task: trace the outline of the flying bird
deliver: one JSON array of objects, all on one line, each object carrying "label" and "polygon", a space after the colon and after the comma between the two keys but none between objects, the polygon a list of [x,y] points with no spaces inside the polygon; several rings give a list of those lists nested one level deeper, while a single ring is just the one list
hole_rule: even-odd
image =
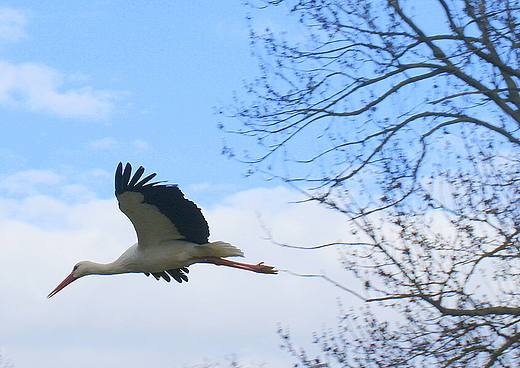
[{"label": "flying bird", "polygon": [[188,281],[188,266],[197,263],[209,263],[221,266],[227,266],[259,273],[276,274],[277,270],[262,263],[254,264],[241,263],[227,259],[227,257],[244,256],[243,252],[231,244],[221,241],[209,242],[209,227],[200,209],[196,204],[186,198],[177,185],[166,184],[162,181],[150,182],[157,174],[153,173],[141,179],[145,170],[141,165],[132,176],[132,167],[128,162],[123,171],[123,164],[119,163],[115,175],[115,193],[120,209],[131,221],[137,234],[137,242],[129,248],[115,261],[107,264],[102,264],[89,261],[81,261],[74,266],[72,271],[46,298],[50,298],[72,282],[84,276],[94,274],[104,275],[128,273],[143,273],[147,276],[152,275],[158,280],[163,279],[169,282],[172,278],[180,283]]}]

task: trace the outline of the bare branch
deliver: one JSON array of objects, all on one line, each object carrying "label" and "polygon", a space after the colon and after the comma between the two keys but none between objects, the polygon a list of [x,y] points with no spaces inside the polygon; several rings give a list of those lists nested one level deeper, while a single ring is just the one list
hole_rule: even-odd
[{"label": "bare branch", "polygon": [[294,276],[302,277],[317,278],[321,278],[339,288],[350,293],[358,298],[363,301],[367,301],[368,300],[356,292],[348,288],[334,280],[328,277],[324,274],[301,274],[288,270],[281,270],[279,271],[284,272],[290,274]]}]

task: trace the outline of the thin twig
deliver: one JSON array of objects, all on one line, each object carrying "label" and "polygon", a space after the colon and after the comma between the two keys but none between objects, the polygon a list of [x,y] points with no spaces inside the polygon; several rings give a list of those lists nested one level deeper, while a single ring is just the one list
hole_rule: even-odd
[{"label": "thin twig", "polygon": [[269,241],[273,244],[283,247],[306,250],[312,250],[324,248],[338,245],[361,246],[375,246],[371,243],[361,242],[333,242],[321,244],[313,246],[307,246],[309,247],[303,246],[293,245],[285,243],[281,243],[275,240],[272,235],[271,231],[267,228],[262,219],[261,214],[257,211],[255,211],[256,216],[260,226],[266,235],[264,239]]},{"label": "thin twig", "polygon": [[366,298],[365,298],[356,292],[346,287],[334,280],[323,274],[301,274],[288,270],[280,270],[278,271],[284,272],[290,274],[294,276],[303,277],[317,278],[321,278],[341,289],[350,293],[363,301],[366,301]]}]

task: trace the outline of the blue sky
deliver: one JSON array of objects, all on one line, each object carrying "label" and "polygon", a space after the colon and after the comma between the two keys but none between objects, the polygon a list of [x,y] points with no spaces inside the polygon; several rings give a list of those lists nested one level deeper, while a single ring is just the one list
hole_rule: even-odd
[{"label": "blue sky", "polygon": [[[221,117],[214,114],[214,107],[230,102],[233,90],[241,92],[242,82],[258,75],[257,63],[250,53],[246,15],[249,10],[237,1],[17,1],[0,2],[0,239],[0,354],[17,368],[94,367],[184,367],[218,360],[235,353],[244,362],[255,362],[270,367],[290,366],[293,359],[279,348],[278,325],[289,326],[298,344],[309,345],[313,331],[335,326],[338,290],[320,280],[298,278],[282,272],[279,276],[261,275],[207,265],[192,266],[188,285],[167,284],[139,275],[83,278],[48,301],[45,297],[69,272],[75,262],[84,259],[108,263],[113,260],[136,240],[130,221],[118,211],[113,194],[113,173],[119,161],[142,165],[162,179],[179,184],[187,196],[201,205],[211,226],[212,240],[228,240],[246,252],[246,262],[264,262],[300,273],[318,273],[326,269],[328,277],[342,277],[334,248],[310,253],[280,248],[265,241],[257,213],[280,242],[307,245],[347,239],[348,234],[342,217],[311,204],[297,205],[287,203],[299,199],[299,194],[258,177],[245,178],[246,167],[221,155],[222,139],[234,140],[216,129]],[[284,27],[285,17],[282,8],[279,13],[266,13],[255,18],[253,27]],[[347,306],[357,304],[347,295]]]},{"label": "blue sky", "polygon": [[[239,188],[266,183],[242,179],[245,167],[220,156],[224,134],[215,129],[220,118],[214,114],[214,107],[231,101],[232,90],[241,90],[242,81],[257,74],[256,61],[250,54],[245,15],[248,9],[236,2],[202,1],[164,2],[117,1],[37,2],[25,1],[3,4],[12,8],[12,29],[17,21],[17,34],[4,37],[1,47],[3,72],[19,76],[10,85],[3,88],[5,96],[0,99],[5,130],[2,135],[0,158],[6,173],[27,169],[59,168],[82,172],[99,168],[111,172],[116,162],[126,160],[149,166],[153,164],[153,170],[173,172],[178,182],[189,183],[209,182],[213,185],[234,183]],[[105,191],[104,196],[110,196],[112,191]]]}]

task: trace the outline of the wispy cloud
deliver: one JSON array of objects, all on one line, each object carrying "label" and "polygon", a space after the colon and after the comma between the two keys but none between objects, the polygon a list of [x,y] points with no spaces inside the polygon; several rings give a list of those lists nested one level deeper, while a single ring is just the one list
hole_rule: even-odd
[{"label": "wispy cloud", "polygon": [[134,140],[130,142],[122,142],[115,139],[111,137],[106,137],[98,140],[92,141],[88,143],[88,147],[95,150],[109,150],[118,149],[124,146],[133,148],[136,153],[141,153],[148,150],[150,146],[149,142],[142,140]]},{"label": "wispy cloud", "polygon": [[23,11],[5,7],[0,7],[0,44],[4,43],[15,42],[26,37],[25,28],[28,22],[27,16]]},{"label": "wispy cloud", "polygon": [[140,153],[146,151],[150,148],[150,146],[149,142],[143,140],[135,139],[137,140],[133,140],[132,143],[131,143],[137,153]]},{"label": "wispy cloud", "polygon": [[0,179],[0,188],[8,192],[8,193],[17,194],[34,195],[39,193],[39,187],[43,185],[54,185],[60,182],[61,179],[59,175],[52,171],[48,170],[26,170]]},{"label": "wispy cloud", "polygon": [[106,137],[101,139],[89,142],[88,145],[91,149],[98,150],[104,150],[116,148],[119,144],[120,143],[116,140],[110,137]]},{"label": "wispy cloud", "polygon": [[125,92],[117,91],[97,90],[89,86],[73,89],[66,89],[65,83],[66,75],[48,66],[35,63],[22,63],[17,65],[6,61],[0,61],[0,102],[11,107],[28,109],[32,111],[52,113],[63,117],[72,118],[105,118],[115,109],[115,101],[123,96]]}]

